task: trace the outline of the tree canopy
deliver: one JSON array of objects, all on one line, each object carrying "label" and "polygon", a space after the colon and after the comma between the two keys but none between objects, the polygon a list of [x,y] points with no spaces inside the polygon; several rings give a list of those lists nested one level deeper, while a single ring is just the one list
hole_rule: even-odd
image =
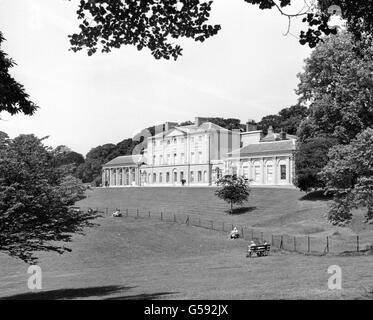
[{"label": "tree canopy", "polygon": [[7,112],[13,115],[18,113],[22,113],[26,115],[31,115],[35,112],[38,107],[31,101],[30,102],[29,95],[25,91],[24,87],[20,84],[10,75],[9,70],[11,68],[15,65],[15,62],[2,50],[1,45],[5,39],[0,30],[0,112]]},{"label": "tree canopy", "polygon": [[302,124],[300,135],[301,140],[322,135],[336,138],[341,143],[348,143],[359,133],[368,127],[373,126],[373,47],[363,49],[359,53],[354,50],[356,43],[350,34],[344,32],[338,35],[330,37],[316,48],[306,62],[305,70],[299,76],[300,81],[297,92],[302,103],[309,104],[310,114],[309,120]]},{"label": "tree canopy", "polygon": [[179,45],[175,44],[173,40],[182,37],[190,38],[202,42],[209,37],[215,35],[221,27],[217,25],[211,25],[207,23],[210,14],[212,1],[207,2],[196,0],[170,0],[166,1],[158,0],[112,0],[108,1],[98,0],[81,0],[77,14],[80,21],[80,32],[69,36],[73,51],[77,51],[87,47],[88,55],[92,55],[100,47],[103,52],[109,52],[113,48],[118,48],[123,45],[134,45],[139,51],[147,47],[156,59],[173,57],[175,60],[181,55],[182,49]]},{"label": "tree canopy", "polygon": [[306,119],[309,113],[308,108],[300,104],[295,105],[288,108],[282,109],[278,114],[274,115],[269,115],[262,118],[258,125],[258,129],[262,129],[265,134],[270,125],[272,126],[276,132],[280,132],[282,130],[287,133],[292,135],[296,135],[300,125],[302,121]]},{"label": "tree canopy", "polygon": [[320,177],[325,181],[326,189],[335,194],[334,201],[330,208],[328,218],[334,224],[344,224],[352,219],[351,208],[366,207],[367,209],[366,217],[368,222],[373,220],[373,128],[369,128],[360,133],[349,145],[337,145],[331,148],[329,152],[329,156],[330,160],[320,174]]},{"label": "tree canopy", "polygon": [[328,163],[329,159],[328,155],[329,149],[338,143],[336,139],[325,137],[317,137],[309,139],[307,142],[302,143],[298,143],[295,153],[295,165],[296,175],[294,183],[300,190],[308,192],[312,190],[323,189],[325,186],[324,182],[318,175]]},{"label": "tree canopy", "polygon": [[249,184],[244,178],[233,175],[226,175],[218,180],[217,183],[218,188],[215,192],[215,195],[226,202],[230,204],[230,213],[233,214],[233,205],[241,205],[245,202],[247,202],[250,194],[250,189]]},{"label": "tree canopy", "polygon": [[350,34],[344,32],[335,36],[331,36],[318,46],[307,60],[304,72],[299,75],[300,83],[297,91],[300,96],[300,102],[309,105],[309,116],[301,122],[298,133],[299,144],[296,156],[296,185],[303,190],[309,191],[315,188],[324,188],[325,184],[318,174],[327,163],[329,149],[336,144],[349,144],[360,133],[373,125],[373,48],[361,47],[360,51],[356,51],[356,42]]},{"label": "tree canopy", "polygon": [[[70,35],[70,40],[73,52],[85,48],[90,56],[99,49],[103,52],[108,52],[123,45],[135,45],[139,51],[147,47],[156,59],[164,58],[168,59],[172,57],[176,60],[182,53],[182,48],[173,41],[182,38],[190,38],[201,42],[208,38],[217,34],[222,26],[209,24],[209,19],[212,8],[213,1],[193,0],[109,0],[80,0],[77,16],[80,21],[80,32]],[[263,10],[275,9],[289,20],[289,32],[292,18],[301,17],[306,26],[300,33],[299,40],[302,45],[308,44],[313,49],[326,36],[337,33],[337,28],[328,25],[331,15],[340,14],[345,19],[348,31],[358,40],[363,40],[371,39],[373,34],[373,0],[360,1],[357,6],[356,0],[318,0],[304,1],[304,8],[299,12],[287,12],[288,8],[297,1],[294,0],[242,0]]]},{"label": "tree canopy", "polygon": [[43,145],[43,140],[31,135],[22,135],[13,139],[0,139],[0,251],[19,258],[28,263],[33,263],[37,258],[34,252],[41,251],[51,251],[62,253],[71,250],[60,243],[70,242],[74,233],[81,233],[85,227],[92,226],[92,220],[97,217],[91,213],[75,212],[68,208],[78,200],[83,199],[85,189],[79,180],[72,176],[71,168],[67,165],[58,165],[55,157],[56,151]]}]

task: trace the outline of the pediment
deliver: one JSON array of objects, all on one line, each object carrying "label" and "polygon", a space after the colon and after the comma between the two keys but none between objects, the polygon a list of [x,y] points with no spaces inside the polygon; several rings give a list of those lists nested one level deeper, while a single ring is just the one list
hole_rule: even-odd
[{"label": "pediment", "polygon": [[164,135],[166,136],[164,137],[171,137],[184,136],[186,135],[186,131],[185,133],[184,131],[177,128],[174,128],[172,129]]}]

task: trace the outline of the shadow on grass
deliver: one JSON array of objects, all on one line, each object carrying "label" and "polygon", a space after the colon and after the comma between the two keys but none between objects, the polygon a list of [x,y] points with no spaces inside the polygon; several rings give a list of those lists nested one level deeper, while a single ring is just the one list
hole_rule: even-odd
[{"label": "shadow on grass", "polygon": [[236,215],[240,215],[244,214],[249,213],[256,210],[258,208],[256,207],[239,207],[241,208],[237,208],[233,209],[233,213],[232,214],[230,210],[224,211],[228,214]]},{"label": "shadow on grass", "polygon": [[55,290],[36,292],[31,292],[9,296],[7,297],[1,297],[0,300],[49,300],[68,299],[85,298],[103,296],[117,293],[134,288],[135,287],[111,286],[104,286],[100,287],[77,288],[61,289]]},{"label": "shadow on grass", "polygon": [[315,191],[307,194],[299,199],[301,201],[329,201],[333,199],[333,194],[330,193],[326,195],[325,196],[324,191]]},{"label": "shadow on grass", "polygon": [[132,295],[116,297],[113,297],[105,299],[106,300],[149,300],[162,299],[167,295],[172,295],[178,293],[176,292],[160,292],[158,293],[145,294]]}]

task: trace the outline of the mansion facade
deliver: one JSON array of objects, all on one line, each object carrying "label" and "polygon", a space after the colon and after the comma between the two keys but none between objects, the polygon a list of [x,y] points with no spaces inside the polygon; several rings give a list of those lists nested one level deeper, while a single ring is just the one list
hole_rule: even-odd
[{"label": "mansion facade", "polygon": [[148,186],[213,186],[219,178],[227,174],[236,174],[244,177],[251,181],[251,185],[264,186],[293,186],[294,168],[293,153],[296,146],[296,137],[288,135],[283,132],[275,134],[270,126],[267,136],[257,129],[253,121],[247,123],[245,133],[238,130],[228,130],[210,122],[203,118],[196,117],[193,125],[179,126],[175,123],[166,123],[163,130],[153,136],[147,138],[145,151],[141,154],[126,156],[120,156],[105,164],[102,169],[102,187]]}]

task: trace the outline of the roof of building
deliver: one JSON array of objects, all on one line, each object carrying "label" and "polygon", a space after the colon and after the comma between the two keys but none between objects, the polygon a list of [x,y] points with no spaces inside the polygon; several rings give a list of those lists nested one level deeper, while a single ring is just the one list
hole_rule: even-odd
[{"label": "roof of building", "polygon": [[229,132],[229,130],[222,127],[211,122],[205,122],[198,126],[195,124],[188,125],[184,126],[177,126],[172,128],[166,132],[162,132],[158,134],[157,134],[153,137],[161,137],[166,135],[170,132],[174,130],[178,130],[186,134],[190,134],[203,132],[210,131],[222,131]]},{"label": "roof of building", "polygon": [[143,155],[138,155],[120,156],[115,158],[102,166],[105,167],[124,166],[126,166],[137,165],[143,163],[141,162],[145,162]]},{"label": "roof of building", "polygon": [[[263,142],[267,142],[280,141],[282,140],[281,135],[281,133],[276,133],[270,132],[272,133],[269,133],[264,137],[260,140]],[[297,137],[292,135],[286,134],[286,140],[296,139]]]},{"label": "roof of building", "polygon": [[244,147],[238,150],[236,150],[228,154],[228,157],[244,157],[254,155],[252,154],[270,153],[295,150],[295,147],[294,140],[282,140],[284,141],[266,142],[262,142],[255,144],[251,144]]}]

